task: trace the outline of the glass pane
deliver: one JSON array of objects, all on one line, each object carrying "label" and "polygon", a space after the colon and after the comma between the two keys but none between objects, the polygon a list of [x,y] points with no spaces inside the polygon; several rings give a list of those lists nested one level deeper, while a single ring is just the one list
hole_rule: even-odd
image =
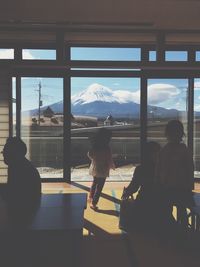
[{"label": "glass pane", "polygon": [[87,153],[91,145],[88,138],[101,127],[108,127],[112,132],[112,136],[111,147],[115,164],[118,168],[114,171],[112,171],[108,180],[130,180],[132,176],[135,165],[139,163],[140,159],[140,78],[71,78],[71,111],[72,115],[71,128],[71,180],[90,180],[93,178],[89,174],[89,166],[90,162],[87,156]]},{"label": "glass pane", "polygon": [[148,79],[148,97],[147,102],[148,106],[147,109],[148,115],[147,113],[148,119],[148,140],[155,141],[162,145],[166,144],[166,139],[164,135],[165,126],[169,120],[176,119],[180,120],[183,123],[184,127],[185,136],[183,141],[187,144],[187,103],[188,83],[188,79]]},{"label": "glass pane", "polygon": [[196,55],[195,59],[196,61],[200,61],[200,51],[196,51]]},{"label": "glass pane", "polygon": [[157,59],[156,51],[149,51],[149,61],[156,61]]},{"label": "glass pane", "polygon": [[168,61],[187,61],[188,59],[188,55],[187,51],[166,51],[165,54],[165,60]]},{"label": "glass pane", "polygon": [[0,49],[0,59],[14,59],[14,49]]},{"label": "glass pane", "polygon": [[39,49],[23,49],[22,52],[22,59],[29,60],[56,60],[56,50]]},{"label": "glass pane", "polygon": [[200,119],[200,79],[194,79],[194,133],[193,135],[194,139],[193,146],[194,164],[194,175],[196,178],[200,178],[200,123],[199,125]]},{"label": "glass pane", "polygon": [[141,49],[139,48],[103,48],[83,47],[71,47],[71,60],[88,60],[95,61],[93,60],[106,61],[106,60],[113,61],[140,61],[141,59]]},{"label": "glass pane", "polygon": [[12,79],[12,122],[13,132],[13,136],[16,136],[16,79],[14,76]]},{"label": "glass pane", "polygon": [[27,145],[28,151],[27,155],[28,157],[38,169],[42,178],[63,178],[63,78],[39,78],[41,77],[34,78],[24,77],[21,82],[21,99],[22,103],[21,116],[21,136]]}]

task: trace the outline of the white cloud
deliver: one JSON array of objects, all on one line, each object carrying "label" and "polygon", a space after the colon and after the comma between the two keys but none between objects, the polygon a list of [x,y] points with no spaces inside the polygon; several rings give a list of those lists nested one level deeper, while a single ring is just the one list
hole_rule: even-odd
[{"label": "white cloud", "polygon": [[200,81],[196,82],[194,84],[194,90],[200,90]]},{"label": "white cloud", "polygon": [[0,49],[0,59],[14,59],[14,49]]},{"label": "white cloud", "polygon": [[117,98],[117,100],[118,98],[120,103],[125,103],[130,102],[132,101],[136,103],[140,103],[140,90],[136,91],[137,92],[133,92],[122,90],[116,90],[118,91],[113,91],[113,96]]},{"label": "white cloud", "polygon": [[[157,105],[166,101],[173,97],[174,97],[178,96],[181,92],[178,88],[173,85],[169,84],[153,84],[149,86],[148,87],[148,104],[153,105]],[[125,103],[128,102],[133,101],[137,103],[140,103],[140,90],[134,91],[136,92],[131,92],[123,90],[118,90],[113,92],[114,95],[119,98],[121,103]],[[177,102],[175,106],[180,107],[181,105],[181,103]]]},{"label": "white cloud", "polygon": [[[14,59],[14,49],[0,49],[0,59]],[[24,59],[28,59],[33,60],[34,58],[34,57],[28,50],[24,50],[23,53],[23,57]]]},{"label": "white cloud", "polygon": [[200,105],[194,105],[194,111],[200,111]]},{"label": "white cloud", "polygon": [[33,60],[34,58],[32,54],[27,50],[24,50],[23,53],[23,57],[24,59],[28,59]]},{"label": "white cloud", "polygon": [[180,90],[176,87],[174,85],[168,84],[153,84],[149,86],[148,87],[148,104],[155,105],[159,104],[168,100],[173,97],[177,96],[180,94]]}]

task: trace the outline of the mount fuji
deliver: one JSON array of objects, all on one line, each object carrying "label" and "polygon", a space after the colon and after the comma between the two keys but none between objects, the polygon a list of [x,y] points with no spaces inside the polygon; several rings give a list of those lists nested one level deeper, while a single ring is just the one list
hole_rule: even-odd
[{"label": "mount fuji", "polygon": [[[99,118],[104,118],[111,114],[113,116],[119,118],[139,118],[140,110],[140,98],[139,91],[133,92],[122,90],[113,90],[100,84],[95,83],[90,85],[87,89],[71,97],[71,113],[74,115],[78,115],[95,116]],[[155,116],[159,116],[160,118],[171,117],[176,117],[179,111],[175,109],[167,109],[160,107],[148,105],[148,113],[151,113]],[[48,106],[56,113],[63,113],[63,101],[61,101]],[[34,116],[39,110],[35,109],[30,111]],[[41,111],[46,109],[47,106],[41,108]]]},{"label": "mount fuji", "polygon": [[94,116],[103,117],[107,116],[111,114],[117,117],[131,116],[132,117],[139,117],[140,109],[140,105],[133,101],[134,96],[132,92],[126,91],[114,91],[109,88],[99,84],[92,84],[84,91],[78,94],[73,96],[71,100],[71,110],[73,114],[78,115],[90,115]]},{"label": "mount fuji", "polygon": [[[114,91],[109,88],[99,84],[95,83],[90,85],[87,89],[76,95],[72,96],[71,101],[71,108],[72,114],[77,115],[88,115],[100,117],[105,117],[110,114],[116,117],[139,118],[140,110],[140,103],[139,105],[140,99],[139,90],[135,92],[126,91],[124,90],[120,90]],[[148,113],[154,113],[154,116],[157,115],[162,118],[167,117],[176,117],[179,111],[175,109],[167,109],[160,107],[148,105]]]}]

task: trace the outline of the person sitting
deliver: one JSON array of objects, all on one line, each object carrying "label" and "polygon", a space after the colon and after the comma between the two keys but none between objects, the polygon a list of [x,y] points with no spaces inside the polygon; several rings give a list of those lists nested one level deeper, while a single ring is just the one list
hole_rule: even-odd
[{"label": "person sitting", "polygon": [[[12,217],[20,218],[21,222],[26,220],[33,212],[36,208],[39,203],[41,194],[41,179],[39,174],[36,168],[32,164],[25,156],[27,152],[27,148],[25,143],[19,138],[15,137],[11,137],[7,139],[7,140],[2,152],[4,159],[5,164],[8,165],[8,179],[7,183],[6,190],[4,197],[9,207],[10,212]],[[21,220],[22,216],[24,218]]]},{"label": "person sitting", "polygon": [[155,168],[158,154],[160,150],[160,145],[153,141],[151,141],[146,144],[145,152],[144,155],[145,155],[143,164],[139,165],[136,167],[131,181],[127,188],[125,188],[122,197],[122,199],[127,199],[131,196],[138,191],[138,193],[136,199],[138,201],[148,201],[149,194],[151,193],[151,190],[154,186],[155,172]]},{"label": "person sitting", "polygon": [[145,157],[143,163],[136,167],[131,181],[127,188],[124,189],[122,196],[122,200],[126,200],[135,193],[138,192],[135,200],[133,204],[133,209],[129,215],[128,213],[129,220],[130,220],[128,224],[131,225],[135,222],[138,222],[138,224],[142,224],[146,218],[143,217],[149,218],[152,216],[148,213],[153,211],[153,205],[155,208],[157,199],[156,198],[154,181],[155,179],[155,170],[157,159],[158,154],[160,150],[160,145],[153,141],[149,141],[151,142],[147,142],[144,153]]}]

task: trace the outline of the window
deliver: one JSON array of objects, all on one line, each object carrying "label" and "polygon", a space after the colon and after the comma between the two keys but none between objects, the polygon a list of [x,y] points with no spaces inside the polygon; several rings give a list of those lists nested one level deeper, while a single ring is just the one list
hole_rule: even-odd
[{"label": "window", "polygon": [[71,80],[71,141],[71,180],[92,180],[88,173],[89,161],[87,153],[91,145],[89,139],[99,127],[106,127],[112,131],[112,138],[111,145],[113,156],[115,163],[119,168],[113,172],[112,170],[108,180],[127,180],[131,179],[134,168],[140,161],[140,78],[96,78],[86,77],[82,78],[78,77],[73,77]]},{"label": "window", "polygon": [[25,77],[21,79],[21,137],[27,145],[28,151],[27,156],[37,168],[42,178],[63,178],[63,120],[64,122],[63,113],[63,78]]},{"label": "window", "polygon": [[165,60],[168,61],[187,61],[188,59],[188,55],[187,51],[166,51],[165,54]]},{"label": "window", "polygon": [[156,61],[157,59],[156,51],[149,51],[149,61]]},{"label": "window", "polygon": [[200,51],[196,51],[196,55],[195,59],[196,61],[200,61]]},{"label": "window", "polygon": [[148,120],[148,140],[159,142],[162,146],[166,143],[166,139],[164,135],[165,127],[169,120],[176,119],[180,120],[183,124],[185,133],[184,142],[187,143],[187,113],[188,109],[187,105],[188,79],[149,79],[148,82],[147,114]]},{"label": "window", "polygon": [[[92,180],[88,173],[89,161],[87,154],[90,145],[90,136],[100,127],[108,127],[112,132],[111,146],[115,164],[119,167],[116,171],[112,171],[108,180],[130,180],[135,167],[140,161],[140,153],[141,141],[140,124],[141,117],[140,110],[140,98],[141,90],[147,90],[141,87],[141,80],[149,75],[155,75],[148,79],[147,94],[147,139],[157,141],[163,146],[166,142],[164,131],[166,123],[172,119],[178,119],[183,122],[185,133],[184,142],[187,143],[188,113],[188,80],[181,78],[164,79],[159,69],[155,69],[156,65],[154,64],[157,59],[157,53],[151,44],[143,47],[88,47],[74,46],[70,47],[70,58],[66,80],[70,76],[69,80],[70,88],[64,88],[70,91],[71,98],[64,99],[63,90],[64,71],[60,74],[58,68],[55,67],[56,49],[22,49],[22,60],[48,60],[53,71],[58,75],[63,75],[62,78],[28,77],[21,78],[21,99],[17,99],[18,103],[16,103],[16,79],[13,77],[12,84],[13,89],[12,96],[13,135],[16,136],[16,120],[21,121],[20,130],[22,139],[26,142],[28,149],[28,157],[38,169],[42,178],[63,178],[63,168],[67,174],[71,166],[71,181]],[[199,110],[199,79],[195,78],[194,95],[194,147],[195,177],[200,177],[198,130]],[[181,50],[168,46],[164,59],[169,62],[181,62],[184,66],[188,59],[188,52],[186,48]],[[63,136],[64,116],[69,117],[63,112],[64,102],[66,109],[71,106],[71,129],[65,129],[67,134],[71,130],[71,138]],[[63,161],[63,138],[67,147],[71,141],[71,165]],[[14,59],[14,49],[0,49],[0,59]],[[140,62],[143,57],[142,51],[146,51],[144,57],[149,61],[148,65],[155,68],[140,69]],[[200,61],[200,51],[196,51],[196,61]],[[34,76],[36,72],[34,68],[31,72]],[[43,70],[45,74],[50,75],[47,70]],[[21,119],[16,117],[21,113]],[[183,71],[181,74],[188,74]],[[43,73],[41,68],[39,73]]]},{"label": "window", "polygon": [[71,60],[88,60],[95,61],[93,60],[100,61],[140,61],[141,59],[141,49],[139,48],[107,48],[82,47],[72,47],[70,51],[71,53]]},{"label": "window", "polygon": [[13,136],[16,136],[16,79],[14,76],[12,79],[12,121],[13,119],[12,124],[12,132]]},{"label": "window", "polygon": [[14,59],[14,49],[4,49],[0,48],[0,59]]},{"label": "window", "polygon": [[23,49],[22,52],[22,59],[25,60],[56,60],[56,50],[39,49]]},{"label": "window", "polygon": [[200,79],[194,79],[194,123],[193,144],[193,149],[194,167],[194,175],[196,178],[200,178],[200,141],[199,143],[200,137]]}]

